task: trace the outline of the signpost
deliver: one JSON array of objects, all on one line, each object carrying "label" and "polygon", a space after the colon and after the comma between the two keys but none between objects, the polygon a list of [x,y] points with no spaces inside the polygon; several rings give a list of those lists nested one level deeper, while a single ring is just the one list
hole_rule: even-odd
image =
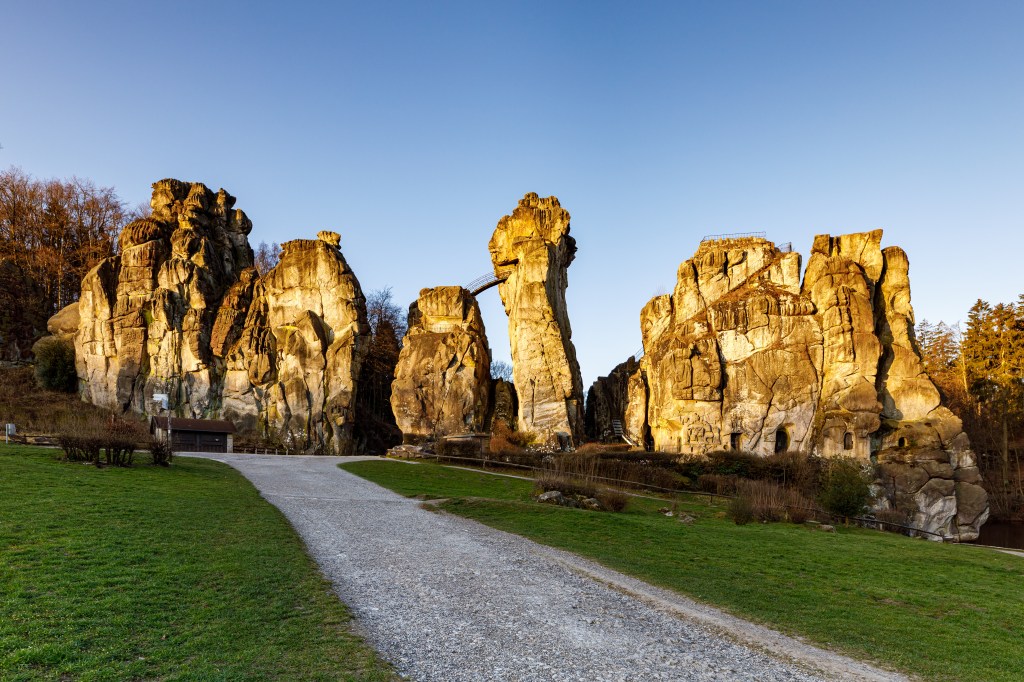
[{"label": "signpost", "polygon": [[10,437],[15,436],[16,434],[16,427],[14,423],[7,423],[5,426],[5,444],[9,444]]}]

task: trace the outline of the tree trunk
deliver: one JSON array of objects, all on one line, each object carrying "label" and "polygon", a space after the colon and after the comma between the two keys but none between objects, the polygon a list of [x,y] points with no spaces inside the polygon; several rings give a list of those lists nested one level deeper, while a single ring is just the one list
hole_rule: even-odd
[{"label": "tree trunk", "polygon": [[1000,448],[1001,452],[1004,487],[1010,487],[1009,464],[1008,429],[1007,416],[1004,409],[1002,417],[1002,430]]}]

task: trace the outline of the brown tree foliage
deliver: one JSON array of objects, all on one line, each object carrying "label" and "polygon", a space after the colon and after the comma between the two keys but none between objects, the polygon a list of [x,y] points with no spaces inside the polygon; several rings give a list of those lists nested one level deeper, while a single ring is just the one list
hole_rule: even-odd
[{"label": "brown tree foliage", "polygon": [[0,291],[0,357],[13,360],[24,358],[33,341],[44,333],[46,320],[63,307],[77,300],[82,277],[101,260],[114,254],[118,232],[138,211],[127,211],[112,188],[98,188],[90,181],[79,178],[36,180],[16,167],[0,172]]}]

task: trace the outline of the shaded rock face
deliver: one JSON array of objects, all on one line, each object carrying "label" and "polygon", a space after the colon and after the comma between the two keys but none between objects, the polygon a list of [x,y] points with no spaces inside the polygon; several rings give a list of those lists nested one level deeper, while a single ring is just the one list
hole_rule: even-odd
[{"label": "shaded rock face", "polygon": [[517,425],[518,403],[517,396],[514,384],[509,381],[498,379],[493,382],[492,397],[492,409],[489,428],[492,432],[507,431],[514,431]]},{"label": "shaded rock face", "polygon": [[585,431],[587,438],[604,442],[614,442],[619,439],[614,433],[613,422],[618,421],[622,428],[622,435],[630,444],[639,445],[642,441],[642,423],[639,431],[633,431],[627,413],[630,402],[629,396],[631,376],[638,373],[639,363],[632,357],[614,368],[607,377],[599,377],[588,390],[585,412]]},{"label": "shaded rock face", "polygon": [[924,373],[914,337],[906,253],[895,247],[881,250],[882,231],[816,238],[802,284],[799,256],[758,237],[703,242],[693,257],[680,266],[674,293],[653,298],[640,313],[645,353],[638,366],[614,382],[627,387],[628,403],[621,413],[626,430],[635,437],[648,436],[654,449],[693,454],[735,448],[764,455],[784,451],[855,457],[880,464],[882,488],[887,492],[880,504],[906,511],[920,528],[965,540],[974,539],[989,510],[960,420],[939,404],[939,392]]},{"label": "shaded rock face", "polygon": [[476,299],[466,290],[456,285],[422,289],[417,301],[410,306],[408,324],[392,385],[391,404],[397,423],[408,443],[431,437],[480,432],[484,430],[489,411],[491,390],[490,355],[483,323]]},{"label": "shaded rock face", "polygon": [[[165,180],[153,184],[152,216],[129,224],[121,233],[119,254],[100,263],[83,278],[75,340],[78,372],[84,400],[109,408],[146,414],[152,407],[152,393],[169,392],[176,412],[182,416],[230,418],[243,430],[263,429],[277,432],[302,449],[347,452],[350,442],[352,398],[368,332],[365,303],[357,281],[337,247],[339,236],[324,232],[320,240],[289,242],[278,266],[261,279],[256,271],[247,237],[253,225],[242,211],[233,208],[236,199],[223,190],[213,194],[204,184]],[[55,329],[69,325],[70,313],[64,321],[54,318]]]},{"label": "shaded rock face", "polygon": [[575,240],[569,235],[570,217],[555,197],[540,198],[536,193],[529,193],[521,200],[514,211],[500,220],[489,243],[489,249],[496,276],[504,280],[498,287],[508,317],[515,387],[518,395],[518,424],[520,430],[536,433],[540,442],[557,445],[559,432],[578,442],[583,432],[583,389],[566,308],[567,270],[576,252]]}]

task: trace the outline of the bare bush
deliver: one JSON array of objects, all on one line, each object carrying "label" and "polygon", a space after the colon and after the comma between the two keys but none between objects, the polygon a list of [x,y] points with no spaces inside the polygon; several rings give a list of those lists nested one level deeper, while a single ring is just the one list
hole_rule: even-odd
[{"label": "bare bush", "polygon": [[748,496],[740,495],[730,501],[727,513],[733,520],[736,525],[745,525],[754,519],[754,511],[752,502]]},{"label": "bare bush", "polygon": [[556,490],[568,497],[579,496],[585,498],[595,498],[598,493],[597,488],[589,483],[549,473],[546,473],[535,480],[535,489],[538,493],[542,493]]},{"label": "bare bush", "polygon": [[153,439],[149,444],[149,448],[152,458],[152,464],[165,467],[169,466],[172,460],[172,452],[170,446],[166,441]]},{"label": "bare bush", "polygon": [[601,489],[596,493],[595,497],[604,509],[613,512],[621,512],[625,510],[630,500],[630,496],[624,492],[612,489]]},{"label": "bare bush", "polygon": [[878,523],[880,530],[886,530],[907,533],[905,527],[909,526],[911,521],[910,514],[902,510],[896,509],[886,509],[874,513],[874,517]]},{"label": "bare bush", "polygon": [[710,474],[704,474],[698,477],[698,485],[699,489],[705,492],[726,496],[736,495],[737,483],[740,479],[734,475]]},{"label": "bare bush", "polygon": [[772,522],[782,520],[786,515],[786,491],[776,484],[769,481],[740,481],[737,487],[737,491],[740,496],[750,500],[754,517],[763,522]]},{"label": "bare bush", "polygon": [[791,488],[786,490],[785,501],[785,509],[788,520],[795,524],[802,524],[817,515],[817,506],[809,499],[802,494],[799,490]]}]

